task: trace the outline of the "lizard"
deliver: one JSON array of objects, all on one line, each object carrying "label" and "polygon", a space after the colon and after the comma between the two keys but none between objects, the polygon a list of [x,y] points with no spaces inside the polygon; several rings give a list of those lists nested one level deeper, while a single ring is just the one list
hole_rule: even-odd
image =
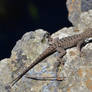
[{"label": "lizard", "polygon": [[16,82],[17,82],[31,69],[36,65],[49,56],[57,51],[59,54],[57,58],[58,61],[63,61],[61,59],[66,53],[66,49],[71,48],[77,46],[78,49],[81,54],[81,47],[83,43],[84,43],[86,39],[92,37],[92,28],[89,28],[87,29],[83,32],[79,34],[77,34],[70,36],[59,39],[60,38],[54,38],[56,39],[50,38],[50,43],[46,50],[42,52],[43,53],[39,55],[36,59],[37,60],[34,60],[32,64],[27,67],[21,74],[10,83],[11,84],[7,86],[9,87],[11,88]]}]

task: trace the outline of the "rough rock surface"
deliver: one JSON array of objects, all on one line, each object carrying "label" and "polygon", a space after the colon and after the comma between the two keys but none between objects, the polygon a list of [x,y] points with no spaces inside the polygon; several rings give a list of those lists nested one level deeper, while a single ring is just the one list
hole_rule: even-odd
[{"label": "rough rock surface", "polygon": [[[63,77],[63,76],[66,77],[64,81],[45,81],[33,80],[26,77],[26,76],[45,77],[52,77],[52,76],[56,77],[56,64],[57,62],[56,57],[58,54],[57,52],[47,58],[37,65],[31,70],[19,81],[15,84],[13,88],[9,90],[6,88],[7,84],[13,80],[15,78],[21,73],[22,73],[24,69],[32,63],[48,46],[48,40],[47,35],[49,34],[45,31],[41,29],[33,31],[32,31],[25,34],[23,36],[16,44],[11,53],[11,57],[0,61],[0,92],[92,92],[92,43],[89,43],[85,45],[82,49],[82,57],[79,56],[79,53],[76,47],[70,48],[72,49],[66,49],[67,53],[63,58],[65,62],[65,65],[59,67],[60,76]],[[81,18],[83,22],[78,26],[81,31],[76,30],[75,31],[73,27],[68,28],[64,28],[60,30],[52,35],[53,38],[57,37],[61,38],[72,35],[77,34],[84,31],[85,27],[85,26],[82,25],[86,25],[86,29],[88,27],[92,27],[92,12],[90,11],[87,12],[82,14]],[[85,17],[84,19],[84,16],[91,16],[89,17]],[[87,22],[85,21],[89,22],[90,25],[89,26]],[[90,21],[87,21],[88,19]],[[85,23],[87,24],[82,24]]]},{"label": "rough rock surface", "polygon": [[87,28],[92,28],[92,10],[87,11],[89,12],[84,12],[80,14],[80,20],[78,24],[77,23],[77,28],[81,30]]},{"label": "rough rock surface", "polygon": [[69,11],[68,16],[70,21],[74,26],[78,26],[77,25],[80,21],[80,14],[83,12],[85,12],[91,9],[92,9],[92,0],[67,0],[67,1],[66,5],[67,3],[68,13]]}]

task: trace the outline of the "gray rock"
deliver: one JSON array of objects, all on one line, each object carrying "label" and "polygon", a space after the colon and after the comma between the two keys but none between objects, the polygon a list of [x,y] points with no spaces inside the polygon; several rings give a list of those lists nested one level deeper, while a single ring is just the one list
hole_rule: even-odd
[{"label": "gray rock", "polygon": [[89,12],[84,12],[80,14],[80,20],[78,24],[77,23],[77,28],[81,30],[83,30],[87,28],[92,28],[92,10],[87,11]]},{"label": "gray rock", "polygon": [[84,12],[89,10],[92,9],[92,0],[81,0],[81,11]]},{"label": "gray rock", "polygon": [[66,5],[67,5],[68,13],[68,18],[71,23],[75,26],[77,26],[79,24],[80,20],[80,14],[84,12],[88,12],[87,11],[92,9],[92,0],[67,0]]}]

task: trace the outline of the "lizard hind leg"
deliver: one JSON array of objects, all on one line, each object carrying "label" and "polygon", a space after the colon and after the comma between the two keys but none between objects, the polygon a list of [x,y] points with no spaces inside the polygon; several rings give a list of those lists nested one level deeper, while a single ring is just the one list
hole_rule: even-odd
[{"label": "lizard hind leg", "polygon": [[85,41],[83,40],[79,41],[77,44],[77,48],[79,52],[79,55],[81,58],[83,53],[81,53],[82,46]]},{"label": "lizard hind leg", "polygon": [[56,73],[57,80],[61,80],[60,73],[61,69],[60,68],[63,64],[64,66],[64,60],[62,58],[66,53],[66,52],[63,48],[59,47],[57,47],[57,51],[59,54],[57,58],[57,60],[58,62],[56,71],[57,75]]},{"label": "lizard hind leg", "polygon": [[57,61],[59,61],[61,65],[61,62],[63,64],[62,60],[63,62],[62,58],[66,53],[66,51],[61,47],[57,47],[56,49],[59,54],[57,57]]}]

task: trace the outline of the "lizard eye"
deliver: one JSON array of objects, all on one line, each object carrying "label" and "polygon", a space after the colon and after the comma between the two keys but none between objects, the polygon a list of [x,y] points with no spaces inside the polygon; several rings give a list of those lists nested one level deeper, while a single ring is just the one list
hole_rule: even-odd
[{"label": "lizard eye", "polygon": [[53,39],[52,38],[48,38],[49,45],[53,44]]}]

